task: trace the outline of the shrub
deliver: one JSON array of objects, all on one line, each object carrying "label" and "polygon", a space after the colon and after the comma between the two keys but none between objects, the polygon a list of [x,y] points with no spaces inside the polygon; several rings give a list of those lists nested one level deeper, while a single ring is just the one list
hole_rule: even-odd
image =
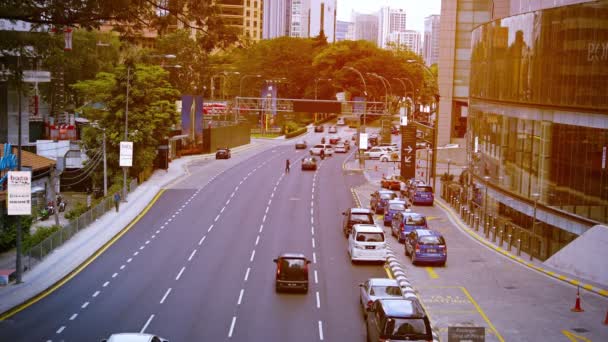
[{"label": "shrub", "polygon": [[287,134],[296,131],[300,129],[300,127],[296,122],[290,121],[288,122],[286,122],[284,126],[284,133]]},{"label": "shrub", "polygon": [[39,244],[54,233],[58,231],[62,228],[59,224],[47,227],[38,227],[35,233],[25,238],[23,246],[26,251]]},{"label": "shrub", "polygon": [[71,220],[77,218],[81,215],[88,210],[86,203],[80,202],[78,202],[74,207],[65,214],[65,218],[69,220]]},{"label": "shrub", "polygon": [[5,214],[0,214],[0,252],[8,251],[15,247],[16,243],[16,235],[17,217],[21,219],[21,226],[23,239],[26,239],[30,233],[30,229],[33,218],[32,216],[13,216],[9,216]]},{"label": "shrub", "polygon": [[299,129],[295,131],[285,134],[285,138],[287,139],[292,138],[305,133],[307,132],[307,128],[305,127],[300,129]]},{"label": "shrub", "polygon": [[454,175],[452,174],[448,174],[446,171],[441,177],[441,181],[448,182],[452,182],[454,178]]}]

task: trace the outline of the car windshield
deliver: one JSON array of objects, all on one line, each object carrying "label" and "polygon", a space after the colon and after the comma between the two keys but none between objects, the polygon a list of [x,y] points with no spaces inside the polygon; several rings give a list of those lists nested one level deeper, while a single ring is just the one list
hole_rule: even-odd
[{"label": "car windshield", "polygon": [[425,217],[417,215],[413,215],[411,216],[407,216],[405,223],[407,225],[423,226],[427,224],[426,223]]},{"label": "car windshield", "polygon": [[280,279],[301,280],[306,280],[307,276],[305,272],[305,260],[300,258],[296,258],[290,259],[286,258],[282,258],[280,261],[280,269],[281,271],[279,275]]},{"label": "car windshield", "polygon": [[356,240],[359,242],[384,242],[384,234],[382,233],[362,232],[361,232],[357,234]]},{"label": "car windshield", "polygon": [[391,338],[400,339],[407,337],[410,339],[421,339],[426,337],[431,334],[427,331],[427,326],[423,318],[392,318],[388,320],[386,328],[386,332]]},{"label": "car windshield", "polygon": [[443,239],[442,237],[434,236],[424,236],[419,238],[419,243],[425,245],[439,245],[444,244]]},{"label": "car windshield", "polygon": [[432,187],[428,186],[418,186],[416,189],[417,192],[432,192]]},{"label": "car windshield", "polygon": [[393,199],[397,196],[393,193],[380,193],[380,198],[382,199],[386,199],[388,200]]},{"label": "car windshield", "polygon": [[390,203],[389,206],[389,210],[401,211],[405,211],[406,209],[405,204],[403,203]]},{"label": "car windshield", "polygon": [[373,219],[371,215],[372,214],[351,214],[351,221],[359,223],[373,223]]},{"label": "car windshield", "polygon": [[370,295],[384,297],[394,296],[395,297],[400,297],[403,295],[399,287],[397,286],[373,286],[370,290]]},{"label": "car windshield", "polygon": [[318,148],[324,148],[324,145],[316,145],[313,147]]}]

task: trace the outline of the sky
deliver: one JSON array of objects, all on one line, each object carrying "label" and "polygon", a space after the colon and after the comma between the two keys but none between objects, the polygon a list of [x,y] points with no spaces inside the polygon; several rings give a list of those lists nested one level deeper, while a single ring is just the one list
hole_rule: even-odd
[{"label": "sky", "polygon": [[365,13],[369,14],[378,12],[381,7],[387,6],[398,9],[404,9],[406,12],[406,25],[407,29],[417,30],[424,33],[424,18],[432,14],[440,14],[441,6],[441,0],[337,0],[337,20],[346,21],[351,21],[351,13],[353,10],[360,13]]}]

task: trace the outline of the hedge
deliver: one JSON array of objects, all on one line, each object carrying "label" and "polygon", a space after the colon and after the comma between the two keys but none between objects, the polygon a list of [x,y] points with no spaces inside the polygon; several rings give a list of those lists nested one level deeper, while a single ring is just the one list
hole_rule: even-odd
[{"label": "hedge", "polygon": [[295,137],[303,134],[307,132],[307,127],[304,127],[297,130],[290,132],[286,134],[285,133],[285,138],[287,139]]}]

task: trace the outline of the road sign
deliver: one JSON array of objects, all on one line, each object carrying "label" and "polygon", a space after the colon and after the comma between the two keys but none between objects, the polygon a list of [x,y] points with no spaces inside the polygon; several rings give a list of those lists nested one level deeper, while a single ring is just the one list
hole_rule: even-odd
[{"label": "road sign", "polygon": [[122,167],[132,167],[133,153],[133,142],[124,141],[120,141],[120,151],[119,166]]},{"label": "road sign", "polygon": [[448,342],[483,342],[485,341],[485,327],[467,327],[463,326],[461,327],[448,327]]},{"label": "road sign", "polygon": [[368,134],[366,133],[360,133],[359,138],[359,149],[362,150],[367,150],[368,148]]},{"label": "road sign", "polygon": [[416,152],[415,148],[416,144],[416,126],[411,124],[406,126],[401,126],[401,135],[402,139],[401,144],[401,175],[403,179],[408,179],[415,178]]},{"label": "road sign", "polygon": [[7,210],[9,215],[31,215],[31,171],[9,171],[7,180],[8,190],[8,206]]}]

